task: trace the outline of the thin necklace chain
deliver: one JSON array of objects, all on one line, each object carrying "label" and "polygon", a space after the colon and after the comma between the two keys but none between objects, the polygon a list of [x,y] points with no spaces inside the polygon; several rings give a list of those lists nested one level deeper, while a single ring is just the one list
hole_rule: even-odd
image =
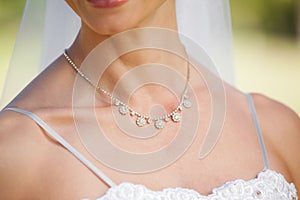
[{"label": "thin necklace chain", "polygon": [[68,62],[79,75],[84,79],[93,87],[98,91],[107,96],[111,99],[113,105],[119,108],[118,109],[118,110],[121,115],[128,115],[132,117],[136,117],[136,125],[139,127],[144,127],[144,126],[153,124],[156,129],[162,129],[165,127],[165,123],[172,121],[176,123],[181,121],[182,116],[181,115],[183,108],[189,108],[193,105],[192,104],[188,99],[187,90],[189,79],[190,71],[189,66],[188,64],[187,71],[187,77],[185,86],[184,91],[181,97],[181,99],[177,107],[171,112],[167,114],[157,117],[152,117],[149,115],[143,115],[133,109],[127,104],[115,97],[110,93],[106,90],[102,88],[98,85],[93,83],[88,76],[85,75],[73,61],[67,53],[66,49],[63,54],[65,58]]}]

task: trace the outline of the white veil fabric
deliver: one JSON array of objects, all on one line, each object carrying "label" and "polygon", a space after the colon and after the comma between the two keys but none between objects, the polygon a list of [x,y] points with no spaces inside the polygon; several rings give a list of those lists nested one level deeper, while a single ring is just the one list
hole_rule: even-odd
[{"label": "white veil fabric", "polygon": [[[1,101],[1,107],[3,107],[17,95],[27,84],[56,58],[64,52],[64,49],[71,45],[77,34],[80,28],[80,19],[63,0],[27,0],[26,3],[17,38],[3,89]],[[222,78],[229,83],[234,84],[234,76],[232,48],[232,35],[230,11],[229,0],[176,0],[176,9],[179,32],[184,35],[190,38],[203,48],[215,63]],[[188,54],[197,60],[197,55],[194,55],[192,47],[186,46],[184,41],[182,41],[186,48]]]}]

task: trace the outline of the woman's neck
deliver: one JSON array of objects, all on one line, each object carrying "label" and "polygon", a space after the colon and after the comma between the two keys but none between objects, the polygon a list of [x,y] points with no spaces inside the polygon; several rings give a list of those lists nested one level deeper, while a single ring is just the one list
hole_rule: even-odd
[{"label": "woman's neck", "polygon": [[[172,30],[177,31],[176,11],[175,4],[175,0],[167,0],[153,13],[151,15],[144,19],[138,24],[134,27],[130,27],[129,29],[140,28],[152,27],[168,29]],[[104,34],[98,33],[94,30],[87,24],[82,20],[82,26],[80,32],[77,37],[74,43],[70,49],[70,53],[75,55],[83,60],[89,53],[93,49],[100,43],[116,34]],[[139,57],[135,56],[132,58],[133,60],[138,59],[144,60],[148,58],[148,52],[144,54],[139,54]],[[135,34],[131,39],[135,41],[143,40],[143,35],[136,36]],[[129,58],[126,59],[129,60]],[[127,30],[122,30],[125,31]],[[151,38],[146,38],[149,39]]]},{"label": "woman's neck", "polygon": [[[175,69],[184,76],[186,76],[186,61],[179,56],[169,53],[164,50],[144,48],[137,51],[133,51],[119,56],[107,69],[101,78],[101,87],[105,88],[106,90],[111,91],[124,74],[135,67],[145,64],[154,63],[162,64]],[[158,39],[162,35],[154,35],[151,33],[151,29],[144,31],[143,28],[152,27],[172,30],[177,31],[177,25],[175,7],[175,1],[166,1],[150,16],[145,19],[135,27],[131,27],[143,31],[138,31],[131,34],[126,34],[123,40],[109,40],[111,48],[105,50],[105,54],[117,54],[125,48],[129,48],[134,44],[142,45],[145,42]],[[92,50],[99,44],[107,39],[114,38],[116,35],[103,35],[99,34],[90,28],[87,24],[83,23],[81,30],[74,43],[71,47],[68,52],[75,63],[79,66],[90,52]],[[162,44],[162,46],[174,45],[178,48],[182,55],[184,55],[184,49],[176,33],[176,37],[172,38],[171,44]],[[144,92],[139,94],[152,96],[153,94],[157,95],[154,88],[145,87]],[[161,40],[162,43],[170,43],[169,39],[165,41]],[[136,77],[138,82],[141,77]],[[135,82],[134,77],[130,82]],[[162,87],[157,90],[162,92]],[[156,28],[155,34],[159,33]],[[128,86],[122,86],[125,88]],[[170,97],[170,94],[166,95]]]}]

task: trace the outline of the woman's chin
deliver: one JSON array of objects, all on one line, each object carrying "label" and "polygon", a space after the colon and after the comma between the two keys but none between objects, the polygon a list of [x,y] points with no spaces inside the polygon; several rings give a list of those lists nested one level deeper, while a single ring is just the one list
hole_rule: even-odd
[{"label": "woman's chin", "polygon": [[129,23],[128,19],[127,21],[121,22],[111,22],[103,23],[101,22],[90,24],[89,27],[91,29],[96,33],[100,35],[104,35],[109,36],[117,34],[128,30],[131,29],[138,27],[138,24],[133,23]]}]

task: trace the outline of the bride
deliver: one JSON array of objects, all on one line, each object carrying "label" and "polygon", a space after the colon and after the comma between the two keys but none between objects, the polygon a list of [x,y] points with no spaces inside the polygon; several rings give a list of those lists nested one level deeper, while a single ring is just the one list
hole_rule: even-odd
[{"label": "bride", "polygon": [[[216,16],[225,9],[227,1],[194,1],[195,5],[178,0],[66,0],[67,5],[81,18],[80,30],[71,46],[67,49],[10,102],[0,113],[0,199],[97,199],[101,200],[166,199],[298,199],[296,190],[300,190],[300,155],[300,121],[298,116],[284,105],[260,94],[245,94],[222,80],[211,66],[224,64],[224,71],[219,70],[222,77],[228,77],[230,55],[229,40],[221,37],[229,33],[226,29],[226,14],[222,15],[225,24],[216,32],[213,25],[217,25]],[[176,32],[195,28],[199,35],[203,34],[203,48],[195,47],[190,38],[197,40],[197,36],[185,36]],[[23,48],[19,62],[25,62],[35,50]],[[57,21],[64,20],[57,10],[62,9],[67,12],[67,7],[53,7],[51,16],[57,15]],[[48,30],[45,34],[59,38],[61,29]],[[49,48],[57,44],[66,45],[55,40],[46,40]],[[49,49],[45,47],[45,53],[33,55],[37,57],[48,56]],[[211,25],[197,24],[198,21],[212,20]],[[39,13],[44,13],[41,4],[35,4]],[[66,23],[61,28],[69,32],[70,24]],[[193,17],[190,22],[180,10]],[[9,83],[6,90],[15,90]],[[31,34],[37,34],[33,25]],[[71,40],[73,35],[67,34],[67,39]],[[27,24],[35,23],[32,18]],[[212,7],[217,10],[204,10]],[[16,74],[13,79],[19,81]],[[201,10],[197,5],[204,5]],[[60,6],[63,2],[57,1]]]}]

